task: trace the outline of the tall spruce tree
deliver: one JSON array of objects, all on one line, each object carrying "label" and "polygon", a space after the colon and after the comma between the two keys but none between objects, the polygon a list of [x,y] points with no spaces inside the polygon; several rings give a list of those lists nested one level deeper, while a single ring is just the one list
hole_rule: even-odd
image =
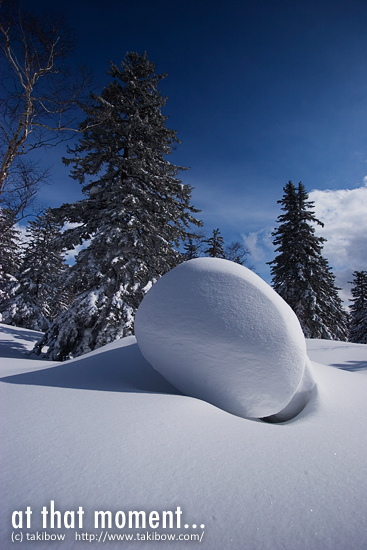
[{"label": "tall spruce tree", "polygon": [[62,278],[65,274],[67,267],[64,261],[63,250],[60,246],[60,225],[54,220],[51,209],[39,215],[34,221],[30,221],[27,229],[22,262],[16,275],[17,283],[13,293],[1,304],[2,321],[6,324],[42,331],[47,331],[52,321],[67,305],[66,297],[62,290]]},{"label": "tall spruce tree", "polygon": [[284,188],[283,200],[278,201],[282,206],[284,213],[278,217],[279,227],[271,234],[275,237],[273,241],[279,254],[270,262],[273,287],[292,308],[296,314],[306,337],[327,339],[346,340],[348,335],[347,318],[335,285],[335,277],[331,271],[327,261],[322,255],[322,249],[325,238],[315,236],[315,229],[312,224],[324,225],[315,217],[313,209],[314,203],[308,200],[308,195],[303,184],[299,183],[297,189],[290,180]]},{"label": "tall spruce tree", "polygon": [[68,280],[76,295],[70,309],[59,316],[36,348],[37,353],[47,344],[49,358],[59,360],[80,355],[133,332],[134,314],[150,284],[180,262],[179,243],[185,241],[190,224],[202,225],[192,214],[199,211],[190,206],[191,187],[182,183],[176,174],[185,168],[173,165],[165,158],[179,142],[174,131],[166,127],[166,117],[161,113],[166,101],[157,87],[166,74],[157,75],[154,64],[148,60],[146,52],[142,55],[130,52],[122,62],[120,68],[111,63],[108,73],[113,79],[100,95],[93,95],[93,105],[85,109],[87,117],[81,128],[83,136],[78,145],[68,151],[72,156],[63,162],[73,165],[72,177],[83,185],[84,199],[74,204],[63,205],[59,211],[60,218],[79,225],[65,232],[65,240],[69,248],[90,239],[89,245],[78,254]]},{"label": "tall spruce tree", "polygon": [[367,344],[367,271],[355,271],[353,274],[353,280],[351,284],[354,285],[351,290],[353,298],[350,300],[353,302],[350,308],[350,329],[349,338],[351,342]]}]

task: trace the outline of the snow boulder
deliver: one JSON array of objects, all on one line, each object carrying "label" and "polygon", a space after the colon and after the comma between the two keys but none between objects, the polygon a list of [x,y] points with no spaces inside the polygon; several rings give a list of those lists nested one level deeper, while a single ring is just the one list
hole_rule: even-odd
[{"label": "snow boulder", "polygon": [[150,364],[173,385],[185,394],[204,400],[229,412],[246,418],[261,418],[275,415],[284,409],[283,421],[295,416],[304,406],[314,384],[306,349],[305,339],[296,315],[281,297],[257,275],[243,266],[226,260],[210,258],[198,258],[181,264],[158,280],[147,293],[138,309],[135,319],[135,332],[139,348]]}]

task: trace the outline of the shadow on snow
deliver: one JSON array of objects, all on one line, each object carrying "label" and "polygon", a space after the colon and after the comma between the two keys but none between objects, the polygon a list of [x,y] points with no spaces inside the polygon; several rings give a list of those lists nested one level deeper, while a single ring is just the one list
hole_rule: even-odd
[{"label": "shadow on snow", "polygon": [[129,392],[144,392],[165,393],[181,395],[183,394],[166,381],[143,357],[136,342],[111,349],[105,348],[62,363],[57,363],[50,367],[41,370],[4,377],[0,379],[3,382],[14,384],[46,386],[102,391]]},{"label": "shadow on snow", "polygon": [[334,363],[330,364],[330,366],[335,367],[342,370],[353,372],[359,371],[367,369],[367,362],[365,361],[346,361],[346,362],[338,364],[339,363]]},{"label": "shadow on snow", "polygon": [[9,325],[1,325],[1,333],[9,335],[9,339],[2,338],[0,342],[0,358],[35,359],[40,360],[40,358],[35,356],[29,358],[30,348],[25,345],[24,342],[29,342],[32,344],[32,348],[36,341],[42,337],[42,333],[27,329],[22,329],[18,327],[13,327]]}]

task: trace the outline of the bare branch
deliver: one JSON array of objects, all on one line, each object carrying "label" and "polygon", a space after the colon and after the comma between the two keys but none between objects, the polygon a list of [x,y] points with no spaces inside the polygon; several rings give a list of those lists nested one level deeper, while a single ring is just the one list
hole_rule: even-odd
[{"label": "bare branch", "polygon": [[1,153],[0,164],[0,199],[11,173],[11,168],[19,156],[23,156],[33,150],[57,144],[79,131],[76,111],[83,100],[83,96],[91,84],[91,74],[84,69],[77,71],[70,70],[65,63],[67,58],[74,48],[74,40],[69,29],[61,16],[49,15],[38,17],[27,12],[23,12],[10,0],[0,0],[0,55],[3,59],[4,70],[0,80],[0,148]]}]

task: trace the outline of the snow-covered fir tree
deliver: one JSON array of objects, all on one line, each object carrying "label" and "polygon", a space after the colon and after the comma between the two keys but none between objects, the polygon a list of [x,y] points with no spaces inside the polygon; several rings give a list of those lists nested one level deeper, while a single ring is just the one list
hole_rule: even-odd
[{"label": "snow-covered fir tree", "polygon": [[314,224],[324,225],[315,217],[313,209],[314,203],[308,200],[308,195],[303,184],[299,183],[297,189],[290,180],[284,188],[283,200],[278,201],[282,206],[284,213],[278,217],[279,227],[271,234],[275,237],[273,241],[278,253],[274,260],[270,261],[273,287],[292,308],[296,314],[306,337],[327,339],[346,340],[348,335],[348,317],[342,306],[342,302],[338,294],[338,290],[335,285],[335,278],[327,261],[322,255],[322,250],[325,239],[315,235]]},{"label": "snow-covered fir tree", "polygon": [[67,296],[62,290],[62,278],[65,274],[67,267],[64,260],[63,250],[60,246],[60,225],[55,221],[50,208],[44,214],[40,214],[35,220],[28,223],[22,261],[16,276],[17,284],[12,295],[1,304],[2,322],[4,323],[35,330],[44,331],[48,329],[52,321],[60,312],[67,307]]},{"label": "snow-covered fir tree", "polygon": [[349,338],[351,342],[367,344],[367,271],[355,271],[353,274],[353,280],[351,284],[355,285],[351,289],[352,296],[350,310],[350,327]]},{"label": "snow-covered fir tree", "polygon": [[0,208],[0,233],[1,237],[0,242],[0,309],[5,301],[11,298],[19,284],[16,277],[21,261],[21,244],[20,233],[15,226],[15,217],[14,212],[10,209]]},{"label": "snow-covered fir tree", "polygon": [[209,247],[203,252],[210,257],[225,258],[224,243],[224,238],[220,235],[220,231],[217,227],[217,229],[213,230],[213,236],[204,241]]},{"label": "snow-covered fir tree", "polygon": [[63,205],[59,211],[60,218],[79,225],[65,232],[65,238],[68,248],[90,239],[89,245],[79,253],[68,279],[68,285],[74,289],[75,296],[71,307],[57,318],[36,348],[38,354],[44,345],[49,346],[47,356],[55,361],[77,356],[132,333],[135,312],[145,293],[152,283],[180,262],[179,244],[185,241],[190,224],[202,225],[192,214],[199,212],[190,205],[192,187],[182,183],[177,174],[185,168],[174,165],[166,159],[178,142],[176,131],[168,129],[162,110],[166,101],[157,87],[166,74],[157,75],[153,62],[148,60],[146,52],[142,55],[130,52],[122,62],[120,68],[111,63],[108,73],[113,79],[100,95],[93,95],[93,104],[85,109],[87,117],[81,128],[83,136],[75,148],[69,150],[70,157],[64,163],[73,165],[72,177],[83,185],[84,199],[74,204]]}]

